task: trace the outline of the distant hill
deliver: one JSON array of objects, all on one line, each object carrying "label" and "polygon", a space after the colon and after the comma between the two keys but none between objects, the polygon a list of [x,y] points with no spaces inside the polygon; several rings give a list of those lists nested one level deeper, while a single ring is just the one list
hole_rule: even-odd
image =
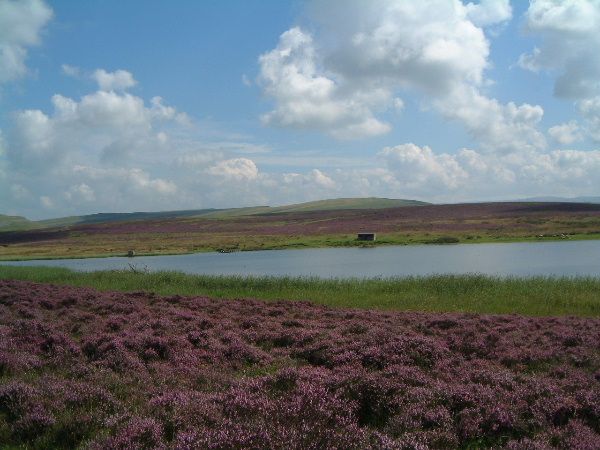
[{"label": "distant hill", "polygon": [[205,217],[214,217],[219,218],[239,216],[279,214],[305,212],[358,209],[380,209],[411,206],[422,206],[429,203],[414,200],[368,197],[370,198],[349,198],[329,199],[275,207],[263,206],[223,210],[219,210],[205,215]]},{"label": "distant hill", "polygon": [[219,218],[256,215],[333,210],[356,209],[379,209],[410,206],[418,206],[427,205],[427,203],[414,200],[379,198],[372,197],[368,198],[343,198],[315,201],[276,207],[261,206],[241,208],[219,209],[212,208],[206,209],[174,211],[151,212],[113,213],[100,213],[88,215],[74,216],[36,221],[30,221],[24,217],[0,215],[0,231],[9,231],[31,229],[66,227],[75,225],[120,222],[144,220],[193,218],[203,217],[208,218]]},{"label": "distant hill", "polygon": [[84,224],[90,224],[131,221],[140,220],[148,220],[191,217],[196,217],[212,213],[221,210],[213,209],[204,209],[200,210],[191,210],[156,212],[109,213],[100,213],[78,216],[70,216],[59,218],[36,221],[31,221],[23,217],[15,216],[0,215],[0,231],[13,231],[63,227]]},{"label": "distant hill", "polygon": [[540,197],[535,197],[518,200],[518,201],[523,202],[549,202],[572,203],[587,203],[600,204],[600,196],[592,196],[568,197],[546,196],[542,196]]},{"label": "distant hill", "polygon": [[20,216],[12,216],[4,215],[0,214],[0,231],[10,230],[14,230],[27,229],[31,227],[32,222],[25,218]]},{"label": "distant hill", "polygon": [[411,206],[422,206],[429,203],[413,200],[380,198],[370,197],[368,198],[344,198],[315,201],[285,206],[276,207],[272,207],[263,213],[271,214],[278,213],[301,212],[332,210],[361,209],[380,209]]},{"label": "distant hill", "polygon": [[89,224],[113,222],[126,221],[163,219],[191,217],[199,216],[217,211],[216,209],[203,209],[201,210],[187,210],[177,211],[155,212],[110,213],[98,213],[89,215],[77,216],[71,216],[62,218],[43,220],[34,223],[44,227],[68,226],[78,224]]}]

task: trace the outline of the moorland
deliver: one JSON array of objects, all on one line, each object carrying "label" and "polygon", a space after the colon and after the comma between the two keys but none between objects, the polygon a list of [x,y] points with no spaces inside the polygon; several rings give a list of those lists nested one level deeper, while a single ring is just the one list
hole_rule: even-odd
[{"label": "moorland", "polygon": [[[445,449],[449,448],[600,449],[600,282],[599,278],[499,278],[474,275],[371,279],[263,278],[190,275],[174,272],[147,272],[132,265],[129,270],[82,272],[46,267],[0,266],[0,448],[178,449],[215,448]],[[600,204],[530,202],[435,205],[383,199],[344,199],[288,207],[93,215],[33,222],[17,217],[0,217],[0,259],[18,259],[122,255],[133,248],[138,254],[178,253],[332,246],[594,239],[600,237]],[[357,231],[377,232],[376,243],[355,241]]]},{"label": "moorland", "polygon": [[216,299],[176,295],[162,296],[147,292],[102,292],[94,289],[0,279],[0,443],[7,448],[178,449],[210,448],[335,449],[561,448],[594,449],[600,448],[600,319],[591,318],[382,311],[327,307],[308,302]]},{"label": "moorland", "polygon": [[[408,244],[531,241],[565,239],[600,239],[600,204],[535,202],[485,203],[433,205],[407,200],[373,199],[339,199],[275,208],[263,207],[226,210],[205,210],[153,213],[101,214],[33,222],[20,218],[4,216],[4,225],[0,230],[0,260],[114,256],[125,255],[131,249],[138,255],[176,254],[209,251],[236,251],[292,248]],[[356,241],[356,232],[377,232],[377,241],[373,243]]]}]

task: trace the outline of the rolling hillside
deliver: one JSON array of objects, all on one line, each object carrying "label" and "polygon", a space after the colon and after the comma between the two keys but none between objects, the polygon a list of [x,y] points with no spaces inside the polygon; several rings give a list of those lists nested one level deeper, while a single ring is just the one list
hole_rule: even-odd
[{"label": "rolling hillside", "polygon": [[265,213],[270,214],[298,212],[358,209],[380,209],[401,207],[410,206],[423,206],[429,204],[427,203],[414,200],[381,198],[370,197],[368,198],[342,198],[309,202],[286,206],[274,207],[269,208]]},{"label": "rolling hillside", "polygon": [[25,218],[20,216],[12,216],[0,214],[0,231],[15,230],[21,230],[31,228],[32,222]]},{"label": "rolling hillside", "polygon": [[368,197],[370,198],[349,198],[329,199],[274,207],[264,206],[219,210],[203,215],[205,217],[210,217],[219,218],[278,214],[325,211],[368,209],[382,209],[409,206],[421,206],[428,205],[428,203],[414,200]]},{"label": "rolling hillside", "polygon": [[572,197],[564,197],[548,196],[543,197],[533,197],[519,200],[525,202],[551,202],[555,203],[559,202],[566,203],[587,203],[596,204],[600,203],[600,196]]},{"label": "rolling hillside", "polygon": [[188,210],[176,211],[154,212],[111,213],[101,213],[79,216],[72,216],[61,218],[38,221],[33,223],[41,227],[57,227],[84,224],[91,224],[145,220],[168,219],[191,217],[197,217],[220,210],[212,209],[202,209],[200,210]]},{"label": "rolling hillside", "polygon": [[117,220],[101,222],[82,222],[75,225],[0,232],[0,260],[106,256],[124,256],[132,249],[138,255],[175,254],[208,251],[232,252],[236,251],[365,245],[356,239],[356,233],[364,231],[377,232],[377,240],[374,245],[388,245],[491,242],[596,239],[600,239],[600,205],[579,203],[487,203],[432,205],[409,207],[374,207],[382,204],[379,199],[367,199],[366,203],[371,203],[371,209],[364,202],[335,200],[291,207],[272,208],[264,207],[205,212],[198,212],[166,213],[159,219],[137,214],[117,216]]},{"label": "rolling hillside", "polygon": [[427,203],[413,200],[378,198],[346,198],[323,200],[276,207],[262,206],[240,208],[220,209],[213,208],[193,210],[150,212],[113,213],[100,213],[88,215],[66,217],[36,221],[30,221],[24,217],[0,215],[0,231],[12,231],[67,227],[78,225],[111,223],[152,220],[162,220],[206,217],[207,218],[221,218],[258,215],[336,210],[361,209],[379,209],[409,206],[418,206],[427,205]]}]

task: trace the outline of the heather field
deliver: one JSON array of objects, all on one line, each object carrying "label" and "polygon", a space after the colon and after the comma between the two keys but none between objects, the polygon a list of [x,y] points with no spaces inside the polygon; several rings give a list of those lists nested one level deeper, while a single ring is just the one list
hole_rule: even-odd
[{"label": "heather field", "polygon": [[161,296],[146,292],[124,293],[22,281],[0,280],[0,442],[4,448],[73,448],[114,449],[157,448],[344,448],[479,448],[498,447],[532,449],[553,448],[600,449],[600,319],[592,318],[422,313],[331,308],[307,302],[210,299],[206,297]]},{"label": "heather field", "polygon": [[[456,242],[496,242],[530,240],[575,239],[596,239],[600,237],[600,204],[564,203],[481,203],[475,204],[408,206],[394,208],[304,211],[226,215],[105,222],[56,226],[41,229],[0,232],[0,259],[22,259],[124,255],[132,248],[138,254],[162,254],[222,250],[226,251],[364,245],[413,244]],[[377,232],[378,238],[376,244],[367,244],[356,241],[356,233],[362,231]]]}]

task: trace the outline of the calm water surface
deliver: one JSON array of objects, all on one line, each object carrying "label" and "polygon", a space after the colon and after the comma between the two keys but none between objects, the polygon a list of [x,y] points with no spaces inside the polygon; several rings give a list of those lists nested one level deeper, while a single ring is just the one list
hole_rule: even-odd
[{"label": "calm water surface", "polygon": [[127,269],[131,263],[140,269],[182,271],[190,274],[300,276],[316,276],[325,278],[370,277],[383,277],[417,275],[474,273],[503,276],[532,276],[536,275],[571,276],[579,275],[600,276],[600,240],[594,241],[581,241],[526,243],[476,244],[401,246],[391,246],[368,248],[335,248],[241,252],[225,254],[215,253],[202,253],[186,255],[138,257],[132,258],[118,257],[85,259],[30,261],[0,263],[23,266],[40,265],[69,268],[84,271],[115,269]]}]

